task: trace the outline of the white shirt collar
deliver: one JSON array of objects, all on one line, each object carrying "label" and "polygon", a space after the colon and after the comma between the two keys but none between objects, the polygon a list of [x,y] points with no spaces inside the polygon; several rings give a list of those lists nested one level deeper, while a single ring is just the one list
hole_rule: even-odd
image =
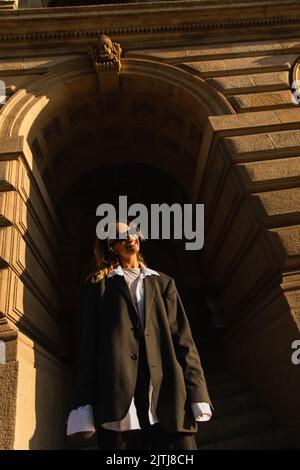
[{"label": "white shirt collar", "polygon": [[[152,274],[159,276],[159,274],[158,272],[147,267],[143,264],[144,263],[139,262],[139,266],[141,269],[141,277],[143,278],[149,275],[153,275]],[[120,264],[118,267],[112,270],[108,273],[107,277],[111,277],[117,274],[123,276],[124,276],[124,272]]]}]

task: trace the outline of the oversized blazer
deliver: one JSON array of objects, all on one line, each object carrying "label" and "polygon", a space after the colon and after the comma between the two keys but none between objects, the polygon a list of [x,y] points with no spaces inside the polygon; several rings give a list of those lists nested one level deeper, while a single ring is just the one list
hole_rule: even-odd
[{"label": "oversized blazer", "polygon": [[85,286],[85,322],[82,347],[72,409],[91,403],[93,408],[95,423],[97,427],[106,422],[119,421],[127,414],[134,392],[136,383],[140,336],[144,335],[147,356],[153,388],[152,398],[156,414],[161,425],[166,431],[197,432],[197,426],[191,410],[191,403],[204,402],[209,403],[213,409],[200,360],[190,329],[185,311],[173,278],[159,271],[159,276],[153,274],[144,277],[145,319],[145,329],[141,327],[137,311],[124,276],[116,275],[104,278],[97,283],[88,282]]}]

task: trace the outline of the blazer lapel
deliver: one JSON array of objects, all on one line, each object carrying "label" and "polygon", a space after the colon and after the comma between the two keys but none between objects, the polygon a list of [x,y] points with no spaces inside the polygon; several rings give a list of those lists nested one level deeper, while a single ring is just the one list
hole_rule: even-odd
[{"label": "blazer lapel", "polygon": [[127,301],[129,305],[128,312],[133,328],[134,334],[136,338],[140,338],[144,336],[144,332],[137,309],[132,299],[130,291],[125,279],[124,276],[115,275],[110,278],[113,286],[124,296]]},{"label": "blazer lapel", "polygon": [[[114,287],[121,292],[129,304],[133,309],[129,309],[129,314],[134,327],[137,328],[140,323],[139,314],[133,301],[130,292],[129,288],[125,280],[124,276],[115,275],[108,279],[110,279]],[[149,275],[144,277],[144,315],[145,329],[147,324],[147,320],[150,314],[155,293],[155,289],[156,275]]]},{"label": "blazer lapel", "polygon": [[145,328],[146,330],[147,321],[150,314],[154,297],[155,293],[155,289],[156,275],[149,275],[144,278],[144,314]]},{"label": "blazer lapel", "polygon": [[133,308],[136,314],[137,315],[139,314],[138,313],[135,305],[131,296],[131,294],[128,286],[125,280],[124,276],[119,275],[115,275],[110,278],[112,283],[124,296],[128,302]]}]

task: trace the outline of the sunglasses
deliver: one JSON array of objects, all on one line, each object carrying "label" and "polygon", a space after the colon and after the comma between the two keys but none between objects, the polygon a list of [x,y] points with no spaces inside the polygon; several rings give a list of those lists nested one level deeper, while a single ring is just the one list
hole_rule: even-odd
[{"label": "sunglasses", "polygon": [[108,241],[109,247],[113,246],[114,245],[119,242],[124,243],[126,242],[129,237],[134,237],[140,241],[143,240],[143,239],[142,235],[130,234],[128,230],[127,231],[121,232],[118,233],[116,238],[109,238]]}]

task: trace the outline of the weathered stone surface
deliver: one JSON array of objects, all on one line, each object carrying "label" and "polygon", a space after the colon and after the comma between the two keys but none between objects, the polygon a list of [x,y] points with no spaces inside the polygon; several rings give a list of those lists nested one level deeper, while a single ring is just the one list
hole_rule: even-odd
[{"label": "weathered stone surface", "polygon": [[283,91],[272,91],[257,93],[252,93],[236,95],[231,96],[230,100],[234,105],[237,110],[241,112],[247,112],[251,110],[266,110],[269,108],[289,107],[294,107],[295,105],[292,100],[292,96],[290,91],[287,90]]},{"label": "weathered stone surface", "polygon": [[[214,1],[171,4],[114,5],[75,9],[8,12],[0,15],[1,73],[17,91],[0,111],[0,210],[2,226],[0,232],[0,297],[1,337],[6,340],[7,357],[14,364],[18,344],[18,387],[14,374],[10,378],[14,403],[8,403],[8,428],[17,421],[13,440],[9,433],[5,445],[19,449],[62,448],[65,428],[68,373],[57,359],[64,325],[58,324],[57,312],[65,307],[73,314],[74,300],[72,296],[79,277],[76,270],[86,257],[79,249],[89,244],[94,227],[89,197],[81,199],[85,217],[78,222],[85,227],[84,242],[78,239],[77,212],[64,211],[67,236],[62,231],[56,211],[65,191],[85,173],[107,164],[122,168],[128,164],[156,167],[174,178],[188,195],[192,185],[194,199],[205,204],[207,273],[209,281],[221,289],[226,312],[231,321],[228,342],[232,364],[237,363],[246,378],[283,420],[293,421],[299,407],[299,379],[290,365],[290,340],[298,334],[299,302],[299,194],[298,188],[300,139],[299,135],[300,107],[290,108],[289,75],[300,50],[298,38],[300,4],[296,1],[289,10],[280,2],[272,2],[272,8],[261,2],[246,2],[241,9],[232,3],[222,10]],[[97,42],[98,29],[107,31],[125,50],[120,77],[120,94],[116,97],[102,97],[87,50]],[[62,243],[71,261],[65,259],[64,274],[72,268],[71,280],[65,276],[62,282],[57,274]],[[184,280],[197,289],[196,267]],[[7,330],[8,323],[18,325],[18,342]],[[66,285],[64,299],[59,303],[56,287]],[[142,194],[143,180],[133,189]],[[179,259],[183,272],[189,267]],[[234,98],[237,112],[229,103]],[[277,109],[256,112],[263,107]],[[111,187],[120,187],[114,180]],[[85,186],[82,193],[91,191]]]},{"label": "weathered stone surface", "polygon": [[256,153],[275,152],[275,147],[268,134],[261,133],[263,134],[253,134],[245,136],[229,137],[224,139],[225,143],[226,143],[231,154],[237,157],[242,157],[243,155],[245,159],[247,155]]},{"label": "weathered stone surface", "polygon": [[18,376],[18,364],[15,360],[6,364],[0,364],[0,421],[1,425],[0,428],[0,450],[12,450],[14,445],[16,412],[16,400]]},{"label": "weathered stone surface", "polygon": [[4,226],[9,225],[13,222],[16,204],[16,200],[17,196],[15,192],[14,191],[10,191],[8,192],[1,192],[0,195],[0,222],[1,226]]},{"label": "weathered stone surface", "polygon": [[[220,116],[210,116],[209,121],[215,132],[222,132],[224,135],[232,133],[236,134],[243,132],[243,129],[249,129],[253,128],[253,132],[262,132],[261,129],[274,127],[283,125],[280,119],[280,114],[283,110],[275,110],[273,111],[265,111],[253,112],[238,114],[231,114]],[[288,115],[292,113],[293,115],[293,119],[296,120],[296,115],[300,120],[300,109],[295,108],[293,109],[284,110],[286,116],[286,121],[289,121]]]},{"label": "weathered stone surface", "polygon": [[37,278],[40,291],[39,295],[47,305],[47,306],[52,315],[58,310],[58,295],[57,291],[54,287],[52,281],[49,277],[49,270],[44,268],[44,262],[33,250],[30,244],[27,244],[21,235],[15,227],[9,226],[10,227],[0,228],[0,266],[9,266],[13,268],[18,275],[24,279],[27,278],[27,282],[31,282]]},{"label": "weathered stone surface", "polygon": [[218,88],[226,95],[230,95],[237,93],[262,92],[268,90],[290,89],[289,78],[288,72],[269,72],[263,73],[232,76],[228,77],[224,76],[208,79],[208,81]]},{"label": "weathered stone surface", "polygon": [[39,345],[20,333],[18,343],[18,362],[19,366],[18,385],[16,400],[16,422],[13,449],[18,450],[40,449],[41,450],[52,449],[60,450],[64,448],[66,425],[65,420],[70,392],[71,378],[68,369],[61,364],[56,358]]},{"label": "weathered stone surface", "polygon": [[18,55],[17,57],[10,59],[2,59],[0,63],[0,75],[4,75],[4,80],[6,75],[12,75],[14,72],[16,75],[20,74],[31,74],[38,75],[47,72],[51,66],[54,66],[61,63],[71,59],[73,59],[77,56],[71,55],[65,55],[56,57],[54,56],[39,57],[33,58]]},{"label": "weathered stone surface", "polygon": [[263,52],[292,52],[290,51],[300,52],[299,43],[292,39],[281,40],[247,41],[243,42],[235,41],[234,44],[215,44],[212,46],[208,46],[204,43],[200,46],[190,45],[186,47],[174,47],[155,49],[145,49],[137,51],[131,51],[127,55],[131,57],[136,56],[149,56],[155,58],[160,58],[172,62],[176,61],[177,62],[186,60],[187,57],[194,59],[198,57],[205,61],[214,58],[222,58],[229,57],[259,55]]},{"label": "weathered stone surface", "polygon": [[290,189],[283,189],[275,191],[267,191],[262,193],[252,194],[261,204],[266,218],[268,218],[270,222],[273,217],[280,216],[287,216],[293,214],[300,216],[300,188],[294,188]]},{"label": "weathered stone surface", "polygon": [[218,60],[214,60],[197,62],[184,62],[184,65],[189,68],[189,69],[198,73],[203,77],[212,77],[224,75],[225,71],[227,75],[237,75],[251,73],[259,68],[261,72],[267,72],[272,71],[276,72],[285,70],[289,70],[294,61],[295,61],[298,55],[276,55],[270,56],[248,57]]},{"label": "weathered stone surface", "polygon": [[1,191],[10,190],[14,188],[16,188],[18,180],[18,172],[17,174],[18,166],[18,161],[16,160],[12,160],[10,161],[0,161],[0,189]]},{"label": "weathered stone surface", "polygon": [[296,186],[300,184],[300,161],[299,157],[291,157],[287,158],[274,159],[263,161],[240,163],[236,165],[240,175],[248,191],[255,191],[256,188],[262,189],[266,189],[271,186],[275,187],[279,185],[281,186],[288,185]]},{"label": "weathered stone surface", "polygon": [[281,242],[283,247],[286,254],[285,265],[287,266],[298,265],[300,260],[300,225],[292,225],[292,226],[276,228],[270,229],[270,233],[277,234]]},{"label": "weathered stone surface", "polygon": [[53,350],[57,349],[59,342],[59,327],[54,317],[54,313],[49,306],[45,305],[45,301],[34,286],[27,287],[17,275],[10,269],[2,269],[0,273],[4,275],[0,279],[1,284],[0,307],[0,315],[9,318],[12,323],[17,325],[20,329],[24,328],[28,331],[43,344],[45,344]]},{"label": "weathered stone surface", "polygon": [[298,129],[285,131],[246,135],[246,136],[229,137],[224,139],[231,153],[237,157],[235,158],[245,158],[249,155],[258,153],[267,155],[271,153],[275,155],[282,156],[286,154],[291,154],[299,151],[300,147],[300,133]]}]

